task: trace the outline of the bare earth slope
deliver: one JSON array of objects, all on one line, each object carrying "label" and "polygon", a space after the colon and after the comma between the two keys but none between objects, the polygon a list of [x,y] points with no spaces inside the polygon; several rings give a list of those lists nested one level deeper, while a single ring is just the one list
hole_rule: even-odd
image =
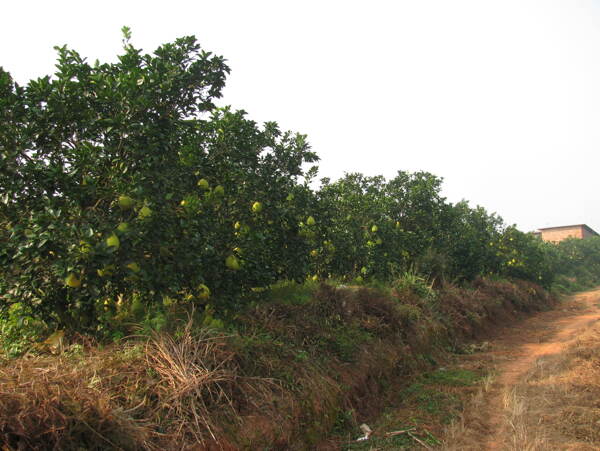
[{"label": "bare earth slope", "polygon": [[600,449],[600,432],[597,437],[592,431],[600,429],[600,350],[600,322],[600,288],[573,296],[554,310],[538,314],[518,324],[503,329],[493,341],[489,352],[468,357],[463,364],[466,368],[472,365],[490,365],[495,373],[494,381],[467,406],[460,421],[449,428],[445,443],[445,449],[502,450]]}]

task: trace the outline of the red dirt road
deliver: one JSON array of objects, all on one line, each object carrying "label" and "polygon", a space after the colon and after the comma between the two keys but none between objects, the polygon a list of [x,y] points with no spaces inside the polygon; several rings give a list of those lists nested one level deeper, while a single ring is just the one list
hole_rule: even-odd
[{"label": "red dirt road", "polygon": [[490,414],[490,438],[482,449],[495,450],[506,449],[506,436],[509,431],[504,410],[504,397],[506,393],[517,385],[528,372],[532,370],[534,364],[540,357],[552,354],[558,354],[584,330],[600,319],[600,290],[594,290],[573,296],[569,302],[570,307],[581,308],[580,313],[573,315],[572,311],[563,309],[542,313],[525,321],[522,325],[523,331],[508,339],[508,344],[513,340],[519,341],[524,340],[519,344],[515,343],[515,348],[505,356],[506,360],[498,365],[497,370],[499,374],[496,380],[498,393],[490,402],[492,408]]},{"label": "red dirt road", "polygon": [[519,384],[523,383],[527,375],[533,368],[540,357],[559,354],[583,332],[600,319],[600,288],[575,295],[559,305],[554,310],[537,314],[517,324],[503,328],[491,342],[491,350],[487,352],[471,356],[471,363],[476,362],[493,368],[495,375],[492,385],[478,402],[464,411],[464,430],[447,442],[446,449],[459,450],[498,450],[531,449],[527,447],[514,446],[515,426],[511,421],[511,412],[507,400]]}]

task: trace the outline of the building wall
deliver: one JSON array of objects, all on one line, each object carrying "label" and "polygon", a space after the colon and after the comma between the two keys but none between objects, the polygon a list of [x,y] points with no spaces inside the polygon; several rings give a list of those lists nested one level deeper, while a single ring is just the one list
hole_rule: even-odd
[{"label": "building wall", "polygon": [[583,236],[581,237],[585,238],[592,237],[592,236],[596,236],[595,234],[591,232],[587,229],[586,228],[582,228]]},{"label": "building wall", "polygon": [[545,230],[541,230],[542,238],[545,241],[559,242],[567,238],[572,237],[581,239],[593,235],[585,230],[586,234],[584,236],[584,229],[580,226],[576,226],[577,227]]}]

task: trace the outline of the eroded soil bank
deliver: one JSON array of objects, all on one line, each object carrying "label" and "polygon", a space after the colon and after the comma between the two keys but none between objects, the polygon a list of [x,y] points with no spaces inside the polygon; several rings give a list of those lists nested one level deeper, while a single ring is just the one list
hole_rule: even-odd
[{"label": "eroded soil bank", "polygon": [[[418,280],[384,289],[322,285],[309,290],[302,286],[282,286],[263,302],[242,313],[234,330],[212,330],[190,320],[169,331],[104,347],[69,340],[57,355],[31,354],[0,364],[0,445],[6,450],[87,449],[218,449],[222,450],[289,449],[301,450],[355,448],[359,425],[369,419],[386,417],[385,406],[402,406],[402,415],[390,415],[387,423],[374,426],[374,437],[383,438],[394,449],[440,445],[443,428],[460,410],[457,394],[464,387],[474,391],[483,371],[448,367],[448,357],[461,350],[466,343],[496,327],[517,322],[522,315],[551,308],[555,300],[541,288],[528,282],[477,279],[468,287],[445,285],[436,290]],[[383,433],[398,431],[397,425],[406,425],[412,429],[386,438]],[[439,418],[436,427],[425,427],[431,418]],[[370,440],[362,442],[369,449],[378,447]],[[437,386],[447,387],[447,392],[438,395]]]}]

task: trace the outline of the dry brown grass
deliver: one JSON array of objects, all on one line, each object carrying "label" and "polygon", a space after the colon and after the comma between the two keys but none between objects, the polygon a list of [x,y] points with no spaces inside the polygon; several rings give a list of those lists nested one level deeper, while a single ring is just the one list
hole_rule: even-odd
[{"label": "dry brown grass", "polygon": [[442,449],[446,451],[478,451],[484,449],[492,449],[516,451],[541,451],[550,449],[547,441],[544,437],[533,434],[525,420],[529,413],[527,400],[514,389],[506,390],[501,393],[501,401],[505,416],[504,422],[508,430],[507,436],[510,440],[500,443],[496,443],[494,448],[487,448],[484,444],[485,440],[491,433],[490,426],[487,422],[487,411],[489,407],[490,397],[494,396],[493,390],[494,378],[491,374],[482,380],[477,392],[467,400],[462,413],[445,431]]},{"label": "dry brown grass", "polygon": [[151,391],[156,398],[153,416],[160,416],[162,424],[168,424],[172,443],[193,443],[222,448],[227,447],[223,425],[235,424],[239,426],[241,419],[240,413],[246,410],[260,410],[270,403],[276,394],[281,391],[281,386],[272,379],[244,376],[236,360],[236,355],[227,341],[229,337],[207,329],[195,330],[191,319],[177,338],[166,334],[157,334],[147,343],[145,354],[147,365],[156,376]]},{"label": "dry brown grass", "polygon": [[6,450],[36,449],[151,449],[226,449],[231,447],[223,437],[222,425],[238,421],[238,413],[245,403],[256,403],[272,395],[279,387],[268,379],[242,377],[234,360],[234,354],[227,346],[227,337],[204,329],[194,331],[190,320],[177,339],[169,335],[156,335],[144,343],[134,343],[77,357],[67,353],[57,357],[36,357],[17,359],[14,365],[0,367],[0,441]]},{"label": "dry brown grass", "polygon": [[585,332],[562,353],[541,358],[536,363],[535,367],[528,376],[526,381],[520,389],[529,407],[521,422],[524,428],[528,428],[531,432],[528,443],[532,440],[531,435],[546,436],[548,443],[543,447],[530,449],[560,450],[564,449],[581,450],[600,449],[600,324],[596,324]]},{"label": "dry brown grass", "polygon": [[531,408],[531,400],[519,393],[515,388],[504,391],[503,396],[503,404],[506,415],[506,422],[509,428],[508,436],[510,440],[506,445],[506,449],[513,451],[541,451],[550,449],[550,445],[543,431],[537,428],[532,428],[529,419],[532,415]]},{"label": "dry brown grass", "polygon": [[477,412],[482,412],[494,381],[494,375],[488,374],[482,378],[476,392],[472,394],[466,392],[462,397],[464,400],[463,409],[444,431],[441,449],[445,451],[470,451],[481,450],[481,436],[487,432],[482,418],[474,413]]},{"label": "dry brown grass", "polygon": [[[134,449],[140,445],[148,449],[153,449],[151,438],[155,425],[142,416],[137,416],[138,410],[132,403],[124,404],[118,398],[128,397],[132,387],[141,382],[144,376],[134,366],[144,367],[142,361],[121,362],[106,352],[99,352],[92,357],[76,362],[68,356],[22,358],[0,368],[0,441],[6,450],[43,449]],[[105,390],[105,385],[110,385],[112,390]]]},{"label": "dry brown grass", "polygon": [[170,335],[156,335],[147,344],[145,353],[147,368],[151,369],[157,377],[151,393],[157,398],[153,414],[162,415],[163,421],[169,425],[171,432],[179,443],[206,443],[207,436],[216,442],[217,419],[211,413],[211,409],[218,406],[235,416],[235,411],[231,397],[232,389],[237,381],[238,373],[232,362],[234,354],[226,348],[225,337],[215,336],[205,329],[193,334],[192,328],[193,324],[189,321],[180,337],[176,338]]}]

